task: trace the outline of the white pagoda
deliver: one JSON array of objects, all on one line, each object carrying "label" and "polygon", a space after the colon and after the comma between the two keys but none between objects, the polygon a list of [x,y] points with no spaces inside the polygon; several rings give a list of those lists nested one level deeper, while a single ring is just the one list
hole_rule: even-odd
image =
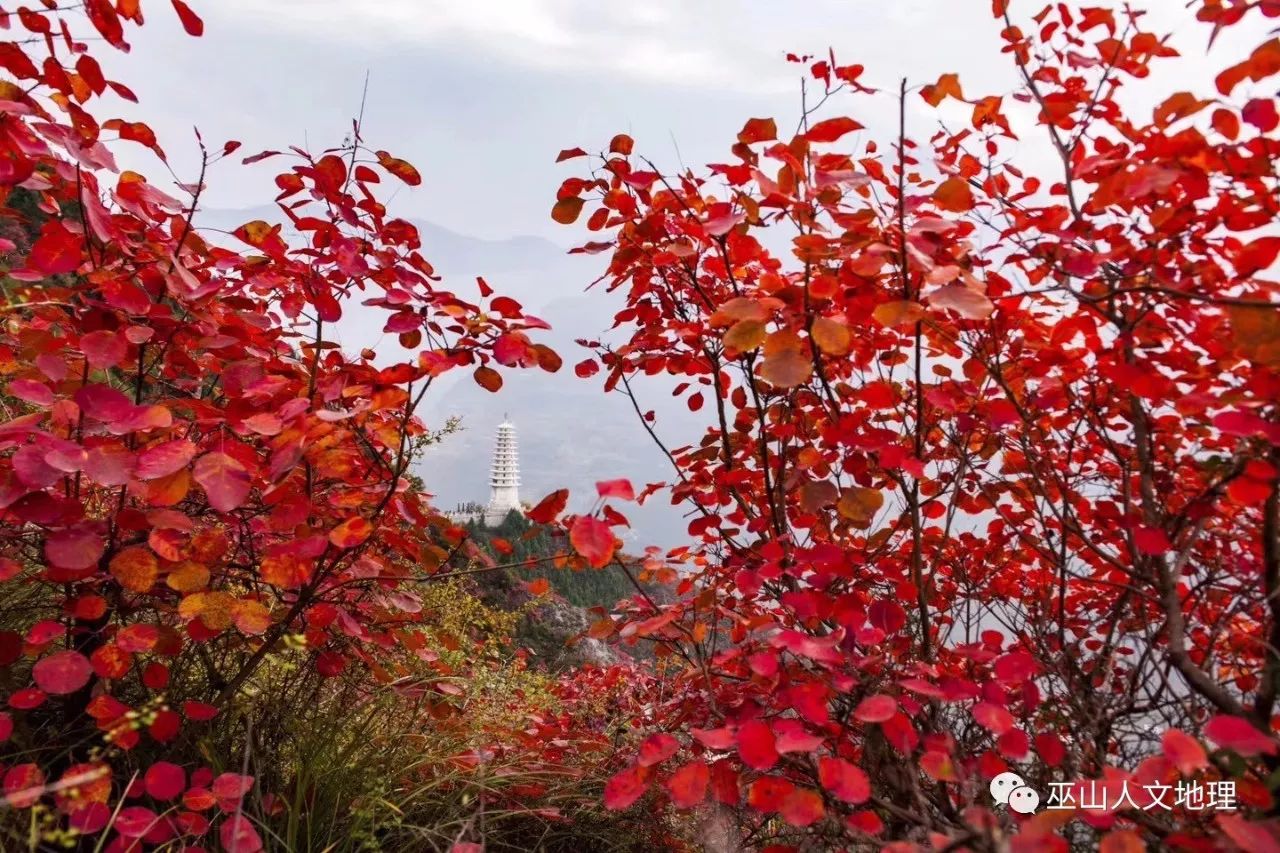
[{"label": "white pagoda", "polygon": [[497,428],[490,480],[490,499],[485,508],[485,524],[490,527],[500,524],[511,510],[522,510],[517,489],[520,486],[517,443],[514,425],[507,420],[504,414],[504,421]]},{"label": "white pagoda", "polygon": [[448,514],[455,522],[462,523],[477,521],[488,527],[495,527],[501,524],[512,510],[523,511],[518,490],[520,485],[518,455],[515,427],[504,415],[504,420],[497,428],[489,482],[490,490],[488,503],[482,507],[477,504],[462,505]]}]

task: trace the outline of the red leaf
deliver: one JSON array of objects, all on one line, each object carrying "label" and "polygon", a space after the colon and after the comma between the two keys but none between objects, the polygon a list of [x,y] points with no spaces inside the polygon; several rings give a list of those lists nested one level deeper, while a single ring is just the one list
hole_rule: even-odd
[{"label": "red leaf", "polygon": [[211,506],[219,512],[229,512],[242,505],[249,495],[251,484],[249,473],[239,461],[225,453],[217,452],[210,452],[201,457],[194,466],[193,475],[196,480],[205,490]]},{"label": "red leaf", "polygon": [[1162,736],[1161,740],[1164,754],[1183,775],[1189,775],[1208,766],[1207,756],[1202,746],[1196,739],[1177,729],[1168,729]]},{"label": "red leaf", "polygon": [[219,710],[214,706],[196,701],[189,700],[183,703],[183,713],[189,719],[195,721],[206,721],[216,716]]},{"label": "red leaf", "polygon": [[92,666],[87,658],[79,652],[67,650],[55,653],[39,660],[33,668],[32,673],[37,686],[47,694],[60,695],[72,693],[83,687],[88,681],[93,672]]},{"label": "red leaf", "polygon": [[785,821],[794,826],[802,827],[811,825],[822,818],[825,813],[825,809],[822,798],[817,792],[807,788],[794,788],[782,801],[779,812]]},{"label": "red leaf", "polygon": [[83,335],[80,340],[80,350],[85,356],[91,368],[99,369],[112,367],[118,364],[125,357],[127,350],[126,342],[116,333],[111,331],[102,330]]},{"label": "red leaf", "polygon": [[591,567],[600,568],[609,563],[614,553],[616,542],[612,529],[604,522],[592,516],[582,515],[575,519],[570,529],[570,541],[575,551],[587,559]]},{"label": "red leaf", "polygon": [[263,844],[259,835],[248,818],[238,812],[231,816],[222,824],[219,835],[221,843],[227,853],[257,853],[263,849]]},{"label": "red leaf", "polygon": [[588,378],[596,374],[599,370],[599,364],[593,359],[587,359],[575,365],[575,374],[581,378]]},{"label": "red leaf", "polygon": [[628,768],[613,776],[605,785],[603,796],[603,801],[606,808],[613,810],[619,810],[626,809],[643,795],[648,786],[646,779],[647,775],[646,769],[637,765]]},{"label": "red leaf", "polygon": [[1236,752],[1245,757],[1260,754],[1273,755],[1277,753],[1277,743],[1243,718],[1229,715],[1216,715],[1210,719],[1204,727],[1204,735],[1219,746]]},{"label": "red leaf", "polygon": [[170,475],[186,467],[195,456],[197,449],[193,443],[185,439],[178,439],[151,446],[139,454],[134,474],[140,480],[153,480]]},{"label": "red leaf", "polygon": [[566,489],[560,489],[543,498],[534,508],[526,512],[526,517],[535,523],[544,524],[550,524],[564,511],[570,492]]},{"label": "red leaf", "polygon": [[774,734],[768,724],[760,720],[752,720],[742,724],[737,733],[738,752],[746,765],[757,770],[767,770],[775,765],[779,757],[775,744]]},{"label": "red leaf", "polygon": [[40,237],[32,247],[28,257],[28,265],[47,276],[70,273],[78,267],[82,259],[82,238],[72,233],[57,219],[51,219],[43,226]]},{"label": "red leaf", "polygon": [[871,792],[869,779],[860,768],[840,758],[824,757],[819,760],[819,779],[824,789],[843,801],[856,804],[866,801],[870,796]]},{"label": "red leaf", "polygon": [[560,151],[555,161],[558,163],[573,158],[587,156],[587,152],[578,146],[574,148],[566,149]]},{"label": "red leaf", "polygon": [[1280,853],[1280,842],[1273,821],[1261,822],[1250,822],[1240,814],[1222,813],[1217,816],[1217,821],[1226,836],[1237,845],[1240,850],[1252,853]]},{"label": "red leaf", "polygon": [[82,387],[75,393],[74,399],[88,417],[106,423],[113,423],[124,419],[134,412],[135,406],[121,391],[102,384],[90,384]]},{"label": "red leaf", "polygon": [[12,766],[6,772],[3,779],[3,789],[8,803],[15,808],[27,808],[35,804],[44,793],[45,775],[35,763],[24,763]]},{"label": "red leaf", "polygon": [[170,800],[179,796],[186,789],[186,774],[182,767],[172,763],[161,761],[150,766],[145,773],[143,781],[148,795],[155,799],[162,800]]},{"label": "red leaf", "polygon": [[994,704],[986,702],[980,702],[972,708],[971,713],[977,722],[998,736],[1003,734],[1012,728],[1014,724],[1013,717],[1006,709]]},{"label": "red leaf", "polygon": [[834,142],[846,134],[864,128],[861,124],[849,117],[836,117],[816,123],[805,133],[805,137],[809,142],[824,143]]},{"label": "red leaf", "polygon": [[854,711],[854,717],[862,722],[875,723],[884,722],[894,716],[898,707],[896,700],[886,695],[873,695],[862,700]]},{"label": "red leaf", "polygon": [[1141,525],[1133,528],[1133,536],[1136,549],[1139,553],[1156,556],[1166,553],[1172,546],[1164,531],[1157,528]]},{"label": "red leaf", "polygon": [[671,796],[672,802],[677,808],[692,808],[701,803],[705,798],[710,778],[710,771],[706,764],[700,761],[695,761],[681,767],[667,780],[666,787]]},{"label": "red leaf", "polygon": [[606,481],[597,481],[596,485],[598,493],[601,498],[613,498],[621,500],[630,501],[635,499],[634,489],[628,479],[615,479]]},{"label": "red leaf", "polygon": [[747,144],[777,139],[777,131],[776,122],[771,118],[753,118],[748,120],[738,135],[739,142]]},{"label": "red leaf", "polygon": [[697,740],[709,749],[718,750],[725,750],[730,748],[734,745],[735,739],[733,730],[727,727],[707,730],[692,727],[691,733]]},{"label": "red leaf", "polygon": [[1278,116],[1274,99],[1268,98],[1257,98],[1249,101],[1242,110],[1241,117],[1248,123],[1256,127],[1263,133],[1271,133],[1280,123],[1280,116]]},{"label": "red leaf", "polygon": [[800,752],[804,753],[811,752],[819,748],[825,740],[822,736],[811,734],[798,719],[778,719],[773,726],[776,737],[776,748],[779,754],[784,754]]},{"label": "red leaf", "polygon": [[49,564],[63,569],[76,570],[88,569],[96,565],[103,552],[105,545],[104,537],[94,528],[88,525],[78,525],[53,532],[46,538],[44,552]]},{"label": "red leaf", "polygon": [[647,767],[659,764],[678,752],[679,748],[679,743],[675,737],[665,733],[656,733],[647,738],[641,745],[638,755],[638,762],[640,766]]}]

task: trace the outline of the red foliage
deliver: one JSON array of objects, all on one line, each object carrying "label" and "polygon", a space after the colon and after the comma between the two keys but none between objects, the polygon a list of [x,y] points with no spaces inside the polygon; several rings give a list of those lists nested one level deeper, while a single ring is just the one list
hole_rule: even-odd
[{"label": "red foliage", "polygon": [[[130,850],[134,840],[191,847],[215,830],[224,850],[259,851],[263,839],[240,805],[256,779],[154,760],[188,736],[195,743],[290,636],[303,641],[311,667],[330,678],[356,666],[371,685],[422,671],[423,611],[414,586],[446,566],[460,535],[407,476],[415,442],[426,430],[414,412],[436,378],[454,369],[472,370],[487,388],[502,383],[492,364],[557,370],[559,358],[527,333],[546,326],[508,298],[474,304],[443,288],[423,255],[415,226],[391,216],[375,194],[381,170],[412,186],[421,180],[410,163],[364,145],[357,125],[349,145],[315,154],[293,147],[279,176],[278,221],[253,221],[235,230],[238,247],[205,238],[197,214],[207,172],[239,147],[233,142],[203,154],[201,174],[177,200],[135,173],[117,171],[113,149],[138,143],[164,156],[144,123],[96,120],[88,111],[104,91],[129,92],[103,76],[87,44],[68,35],[90,27],[110,45],[125,50],[125,27],[143,22],[139,2],[90,1],[0,13],[0,25],[18,29],[0,56],[14,82],[0,81],[0,228],[7,302],[0,309],[0,364],[6,400],[0,435],[0,576],[8,601],[32,602],[23,632],[0,631],[7,705],[0,736],[36,760],[4,768],[4,794],[14,808],[52,801],[71,827],[84,834],[112,833],[99,847]],[[349,356],[331,343],[332,327],[352,298],[386,315],[386,326],[417,358],[380,367],[371,351]],[[200,35],[204,24],[186,2],[171,2],[188,34]],[[175,676],[183,678],[181,713],[166,704]],[[118,809],[122,796],[155,800]],[[217,760],[239,767],[239,753]]]},{"label": "red foliage", "polygon": [[[662,606],[637,595],[617,637],[653,643],[667,678],[650,700],[639,758],[613,778],[605,803],[688,809],[705,797],[738,808],[746,838],[834,850],[898,841],[891,849],[1024,849],[1203,849],[1215,843],[1276,850],[1280,665],[1280,301],[1275,280],[1277,193],[1274,89],[1280,46],[1274,37],[1221,74],[1217,93],[1168,92],[1149,116],[1130,109],[1130,81],[1158,76],[1172,48],[1135,13],[1054,4],[1023,23],[996,0],[997,26],[1021,84],[1012,94],[980,96],[950,73],[917,91],[901,87],[903,126],[891,140],[865,139],[857,118],[808,111],[790,139],[771,118],[749,119],[724,163],[664,176],[623,137],[560,187],[554,217],[598,232],[579,252],[612,251],[605,281],[627,301],[615,319],[625,339],[598,349],[576,372],[627,396],[647,375],[675,376],[691,410],[709,413],[706,434],[672,440],[646,423],[673,463],[672,498],[690,508],[692,545],[645,564],[682,567],[677,602]],[[1126,786],[1234,781],[1240,806],[1234,814],[1186,807],[1048,811],[1027,818],[991,802],[988,780],[1013,769],[1046,801],[1052,782]],[[826,105],[869,93],[858,66],[795,56]],[[1196,15],[1213,30],[1280,14],[1275,2],[1200,0]],[[905,119],[929,106],[948,112],[925,144],[910,137]],[[595,565],[604,537],[588,537],[578,516],[572,544]],[[655,731],[678,738],[682,751],[654,762]],[[1039,139],[1057,163],[1045,174],[1025,152]]]}]

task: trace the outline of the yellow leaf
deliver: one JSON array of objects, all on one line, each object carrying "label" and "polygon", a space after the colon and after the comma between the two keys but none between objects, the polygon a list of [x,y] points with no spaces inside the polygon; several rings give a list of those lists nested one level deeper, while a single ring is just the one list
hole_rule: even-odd
[{"label": "yellow leaf", "polygon": [[837,508],[841,515],[861,526],[868,525],[885,501],[883,495],[878,489],[855,487],[845,491],[840,497]]},{"label": "yellow leaf", "polygon": [[220,591],[194,593],[185,597],[179,604],[179,615],[188,621],[197,618],[211,631],[223,631],[232,624],[232,609],[237,600],[231,595]]},{"label": "yellow leaf", "polygon": [[745,319],[736,323],[724,336],[724,343],[727,348],[738,353],[743,353],[756,349],[764,343],[766,336],[765,326],[762,322],[752,319]]},{"label": "yellow leaf", "polygon": [[925,309],[920,303],[912,301],[895,301],[881,304],[873,311],[873,317],[882,324],[889,327],[912,324],[922,319],[925,315]]},{"label": "yellow leaf", "polygon": [[207,586],[210,579],[210,572],[206,566],[192,561],[184,561],[179,563],[171,570],[166,579],[166,584],[172,589],[181,593],[189,593],[201,590]]},{"label": "yellow leaf", "polygon": [[815,343],[824,353],[837,356],[847,354],[851,343],[851,333],[848,327],[839,321],[825,317],[820,317],[814,320],[811,330],[811,334]]}]

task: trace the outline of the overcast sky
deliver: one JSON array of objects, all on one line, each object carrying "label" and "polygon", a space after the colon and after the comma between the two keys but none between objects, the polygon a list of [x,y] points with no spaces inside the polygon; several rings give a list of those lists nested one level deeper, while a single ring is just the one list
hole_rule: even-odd
[{"label": "overcast sky", "polygon": [[[193,178],[191,128],[198,124],[210,143],[239,138],[248,152],[305,142],[316,148],[340,142],[359,104],[366,71],[371,77],[365,124],[367,142],[413,161],[425,176],[422,188],[400,193],[394,209],[476,236],[542,235],[568,245],[575,237],[548,219],[555,188],[571,169],[552,163],[559,149],[578,145],[598,151],[616,131],[630,132],[641,150],[667,168],[726,159],[735,133],[749,116],[774,116],[787,128],[798,114],[798,67],[782,61],[786,51],[824,54],[832,46],[839,61],[863,63],[868,84],[893,89],[903,75],[917,84],[935,81],[942,72],[959,71],[967,93],[1008,92],[1014,80],[986,0],[811,0],[791,3],[756,0],[610,2],[567,0],[192,0],[207,25],[203,39],[186,38],[166,2],[147,3],[148,26],[133,32],[134,51],[111,65],[143,100],[124,112],[152,123],[183,178]],[[1152,30],[1173,30],[1186,54],[1172,74],[1178,86],[1209,92],[1214,72],[1240,53],[1239,38],[1224,40],[1205,58],[1205,36],[1181,0],[1153,0]],[[209,204],[243,208],[270,198],[271,161],[251,169],[228,161],[210,176]],[[875,136],[889,137],[895,108],[889,95],[834,104],[834,109],[855,114]],[[909,120],[918,138],[927,138],[934,120],[914,96]],[[1041,5],[1014,0],[1013,11],[1024,19]],[[965,107],[952,103],[958,123]]]}]

